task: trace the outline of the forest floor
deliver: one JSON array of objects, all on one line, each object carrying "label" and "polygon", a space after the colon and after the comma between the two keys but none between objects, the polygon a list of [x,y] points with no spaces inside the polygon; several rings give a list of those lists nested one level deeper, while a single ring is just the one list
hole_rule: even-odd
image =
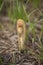
[{"label": "forest floor", "polygon": [[[2,54],[1,56],[2,56],[2,59],[3,59],[3,65],[16,64],[16,65],[39,65],[39,64],[43,65],[41,62],[39,58],[37,58],[37,56],[35,56],[35,53],[38,53],[38,54],[40,53],[39,50],[36,44],[34,44],[34,48],[33,45],[31,41],[32,41],[32,35],[30,34],[30,35],[28,35],[28,39],[26,43],[27,43],[27,49],[28,49],[28,52],[25,51],[24,53],[22,53],[18,51],[18,47],[17,46],[18,46],[18,36],[17,36],[17,32],[16,32],[16,24],[15,25],[12,23],[11,22],[8,17],[0,17],[0,54]],[[32,51],[32,55],[31,52],[29,53],[29,48],[31,48]],[[34,52],[36,52],[34,53]],[[14,62],[14,61],[16,61]],[[33,50],[32,49],[33,49]],[[12,61],[13,61],[13,62]],[[11,63],[12,62],[12,63]]]},{"label": "forest floor", "polygon": [[[38,41],[39,35],[40,34],[40,29],[42,24],[41,22],[38,22],[38,25],[35,25],[36,28],[36,33],[38,33],[36,34],[36,41],[32,43],[32,37],[33,37],[31,33],[28,35],[28,37],[27,36],[28,40],[26,41],[27,44],[26,45],[27,45],[27,49],[26,50],[28,50],[28,52],[26,51],[24,53],[22,53],[18,51],[18,36],[17,36],[17,32],[16,32],[16,24],[13,24],[12,21],[10,21],[10,19],[7,17],[6,16],[0,16],[0,54],[2,56],[2,63],[0,63],[0,65],[43,65],[43,61],[39,59],[39,57],[37,56],[37,54],[39,55],[40,54],[40,52],[38,47],[37,44],[38,42],[36,43],[36,41]],[[32,14],[32,16],[30,16],[30,20],[32,24],[32,20],[34,20],[34,21],[39,21],[40,20],[43,19],[43,17],[41,15],[40,11],[39,10],[41,10],[42,13],[43,13],[43,3],[42,3],[42,6],[40,6],[39,10],[36,11],[36,13]],[[43,43],[43,35],[42,35],[42,43]],[[29,8],[27,6],[28,10],[30,10],[30,7]],[[35,44],[33,45],[33,43]],[[31,50],[29,51],[29,50]],[[33,49],[33,50],[32,50]],[[31,52],[30,52],[31,51]]]}]

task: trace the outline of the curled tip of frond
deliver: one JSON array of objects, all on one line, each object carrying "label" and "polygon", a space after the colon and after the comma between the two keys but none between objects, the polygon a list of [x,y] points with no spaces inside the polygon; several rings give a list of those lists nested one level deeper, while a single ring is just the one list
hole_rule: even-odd
[{"label": "curled tip of frond", "polygon": [[18,19],[17,22],[17,24],[21,26],[22,24],[23,26],[24,20],[22,19]]}]

